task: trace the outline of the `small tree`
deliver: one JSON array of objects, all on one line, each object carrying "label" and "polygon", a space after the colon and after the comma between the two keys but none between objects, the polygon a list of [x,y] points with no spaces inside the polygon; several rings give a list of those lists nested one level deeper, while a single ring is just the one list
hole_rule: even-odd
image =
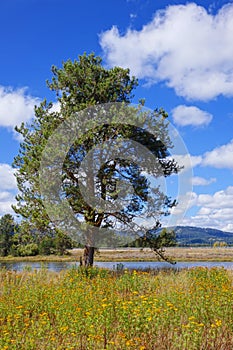
[{"label": "small tree", "polygon": [[219,247],[227,247],[227,243],[224,241],[215,241],[213,245],[213,247],[216,247],[214,248]]},{"label": "small tree", "polygon": [[67,249],[71,249],[72,247],[72,241],[70,237],[65,234],[61,232],[59,232],[56,236],[54,240],[55,244],[56,253],[58,253],[60,255],[64,255],[67,251]]},{"label": "small tree", "polygon": [[10,252],[11,247],[12,243],[12,238],[15,232],[16,226],[17,226],[12,215],[10,214],[5,214],[0,220],[0,256],[7,256]]},{"label": "small tree", "polygon": [[53,237],[47,235],[45,236],[40,238],[38,244],[38,248],[40,256],[41,255],[50,255],[56,253],[55,240]]},{"label": "small tree", "polygon": [[156,234],[156,232],[158,232],[158,228],[154,228],[154,229],[148,231],[145,236],[144,238],[147,245],[148,246],[162,259],[171,262],[169,263],[173,263],[169,258],[164,255],[165,249],[165,247],[173,247],[177,245],[175,230],[171,230],[163,229]]},{"label": "small tree", "polygon": [[[146,115],[142,110],[143,101],[137,108],[129,109],[130,118],[142,120],[141,127],[134,127],[125,123],[96,125],[74,142],[70,148],[64,161],[62,172],[62,186],[61,197],[67,199],[76,217],[81,217],[84,226],[99,228],[113,228],[119,226],[125,231],[137,215],[145,210],[145,206],[149,207],[150,216],[158,218],[166,213],[176,204],[157,189],[151,194],[147,178],[142,174],[143,170],[158,177],[158,169],[150,167],[150,163],[140,167],[135,162],[124,159],[124,155],[131,146],[129,141],[122,149],[122,156],[109,159],[103,163],[95,178],[93,177],[94,166],[90,165],[85,174],[86,187],[93,195],[97,193],[100,199],[112,203],[116,202],[119,196],[117,185],[120,181],[125,181],[133,187],[134,191],[132,202],[123,209],[114,212],[100,211],[93,207],[83,198],[78,170],[82,162],[93,147],[107,141],[114,143],[118,138],[122,138],[137,142],[148,148],[157,159],[163,176],[168,176],[178,172],[179,168],[175,161],[167,158],[169,154],[168,149],[172,147],[168,133],[166,119],[167,115],[162,109],[154,111]],[[61,230],[52,222],[45,208],[39,181],[39,174],[42,156],[49,138],[58,127],[78,112],[87,110],[83,115],[84,120],[88,115],[88,107],[117,102],[129,104],[132,98],[132,91],[137,85],[137,81],[134,77],[130,77],[129,70],[118,67],[107,69],[102,66],[102,59],[93,54],[89,55],[85,54],[73,62],[69,60],[63,64],[63,68],[52,67],[53,76],[52,80],[48,85],[51,90],[55,92],[61,109],[56,112],[52,111],[53,103],[42,102],[40,106],[35,108],[35,121],[27,127],[23,123],[20,128],[16,128],[23,138],[18,156],[14,159],[14,166],[18,169],[16,177],[20,194],[16,197],[18,204],[12,208],[39,231],[57,235]],[[84,257],[82,263],[87,266],[93,264],[94,252],[94,239],[87,238],[85,242]],[[145,123],[155,126],[158,131],[156,136],[143,131]],[[102,150],[92,154],[94,164],[95,157],[101,158]],[[48,163],[48,167],[51,173],[56,166]],[[60,222],[66,220],[61,217]],[[53,187],[53,180],[51,176],[51,182]]]}]

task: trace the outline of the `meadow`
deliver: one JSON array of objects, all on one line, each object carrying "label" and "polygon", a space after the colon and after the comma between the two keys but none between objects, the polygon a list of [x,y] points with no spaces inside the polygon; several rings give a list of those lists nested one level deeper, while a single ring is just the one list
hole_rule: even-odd
[{"label": "meadow", "polygon": [[[226,262],[227,261],[233,262],[233,247],[224,247],[220,248],[212,247],[166,247],[166,255],[175,261],[216,261],[214,262],[222,261]],[[115,261],[119,262],[130,261],[158,261],[158,256],[149,248],[118,248],[116,249],[101,249],[95,253],[95,261],[107,262],[108,261],[113,262]],[[83,249],[73,249],[66,251],[69,253],[65,255],[53,255],[41,256],[41,255],[21,257],[8,256],[4,257],[0,257],[0,262],[34,261],[41,262],[74,261],[79,263],[80,258],[83,254]]]},{"label": "meadow", "polygon": [[88,269],[75,268],[70,270],[56,273],[45,270],[16,272],[3,270],[0,273],[0,350],[7,350],[75,349],[80,350],[88,349],[97,350],[107,349],[122,350],[126,349],[143,350],[161,349],[174,350],[209,350],[229,350],[233,348],[233,273],[222,268],[208,269],[204,268],[176,271],[169,270],[165,271],[112,271],[94,268]]}]

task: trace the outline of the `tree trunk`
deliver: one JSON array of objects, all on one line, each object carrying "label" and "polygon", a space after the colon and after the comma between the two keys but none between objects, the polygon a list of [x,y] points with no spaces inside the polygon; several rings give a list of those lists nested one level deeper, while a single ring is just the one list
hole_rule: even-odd
[{"label": "tree trunk", "polygon": [[94,259],[94,255],[95,249],[94,247],[88,246],[86,245],[84,249],[84,253],[82,258],[80,258],[80,265],[83,266],[88,267],[93,266]]}]

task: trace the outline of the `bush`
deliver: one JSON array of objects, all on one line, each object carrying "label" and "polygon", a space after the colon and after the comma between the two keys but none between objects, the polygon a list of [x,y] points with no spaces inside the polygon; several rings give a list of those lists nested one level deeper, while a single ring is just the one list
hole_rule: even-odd
[{"label": "bush", "polygon": [[54,238],[46,236],[40,241],[38,248],[39,248],[39,254],[42,255],[47,255],[54,254],[55,252],[55,245]]},{"label": "bush", "polygon": [[18,254],[18,256],[33,256],[37,255],[39,251],[38,246],[36,243],[30,243],[28,244],[19,246],[17,250]]}]

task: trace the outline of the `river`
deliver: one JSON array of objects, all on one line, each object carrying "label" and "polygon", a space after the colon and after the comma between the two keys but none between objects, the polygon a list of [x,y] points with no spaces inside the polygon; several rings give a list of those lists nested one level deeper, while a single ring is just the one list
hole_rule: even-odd
[{"label": "river", "polygon": [[[155,261],[139,262],[128,261],[126,262],[95,262],[94,266],[111,269],[119,269],[123,268],[132,269],[160,269],[165,268],[180,269],[198,267],[198,266],[211,268],[212,267],[223,267],[226,269],[233,269],[233,262],[182,262],[178,262],[174,265],[164,262],[153,262]],[[0,269],[4,268],[8,270],[17,271],[17,272],[25,270],[38,270],[44,268],[53,271],[58,272],[62,270],[66,270],[76,266],[78,266],[78,264],[74,262],[7,262],[3,263],[0,263]]]}]

